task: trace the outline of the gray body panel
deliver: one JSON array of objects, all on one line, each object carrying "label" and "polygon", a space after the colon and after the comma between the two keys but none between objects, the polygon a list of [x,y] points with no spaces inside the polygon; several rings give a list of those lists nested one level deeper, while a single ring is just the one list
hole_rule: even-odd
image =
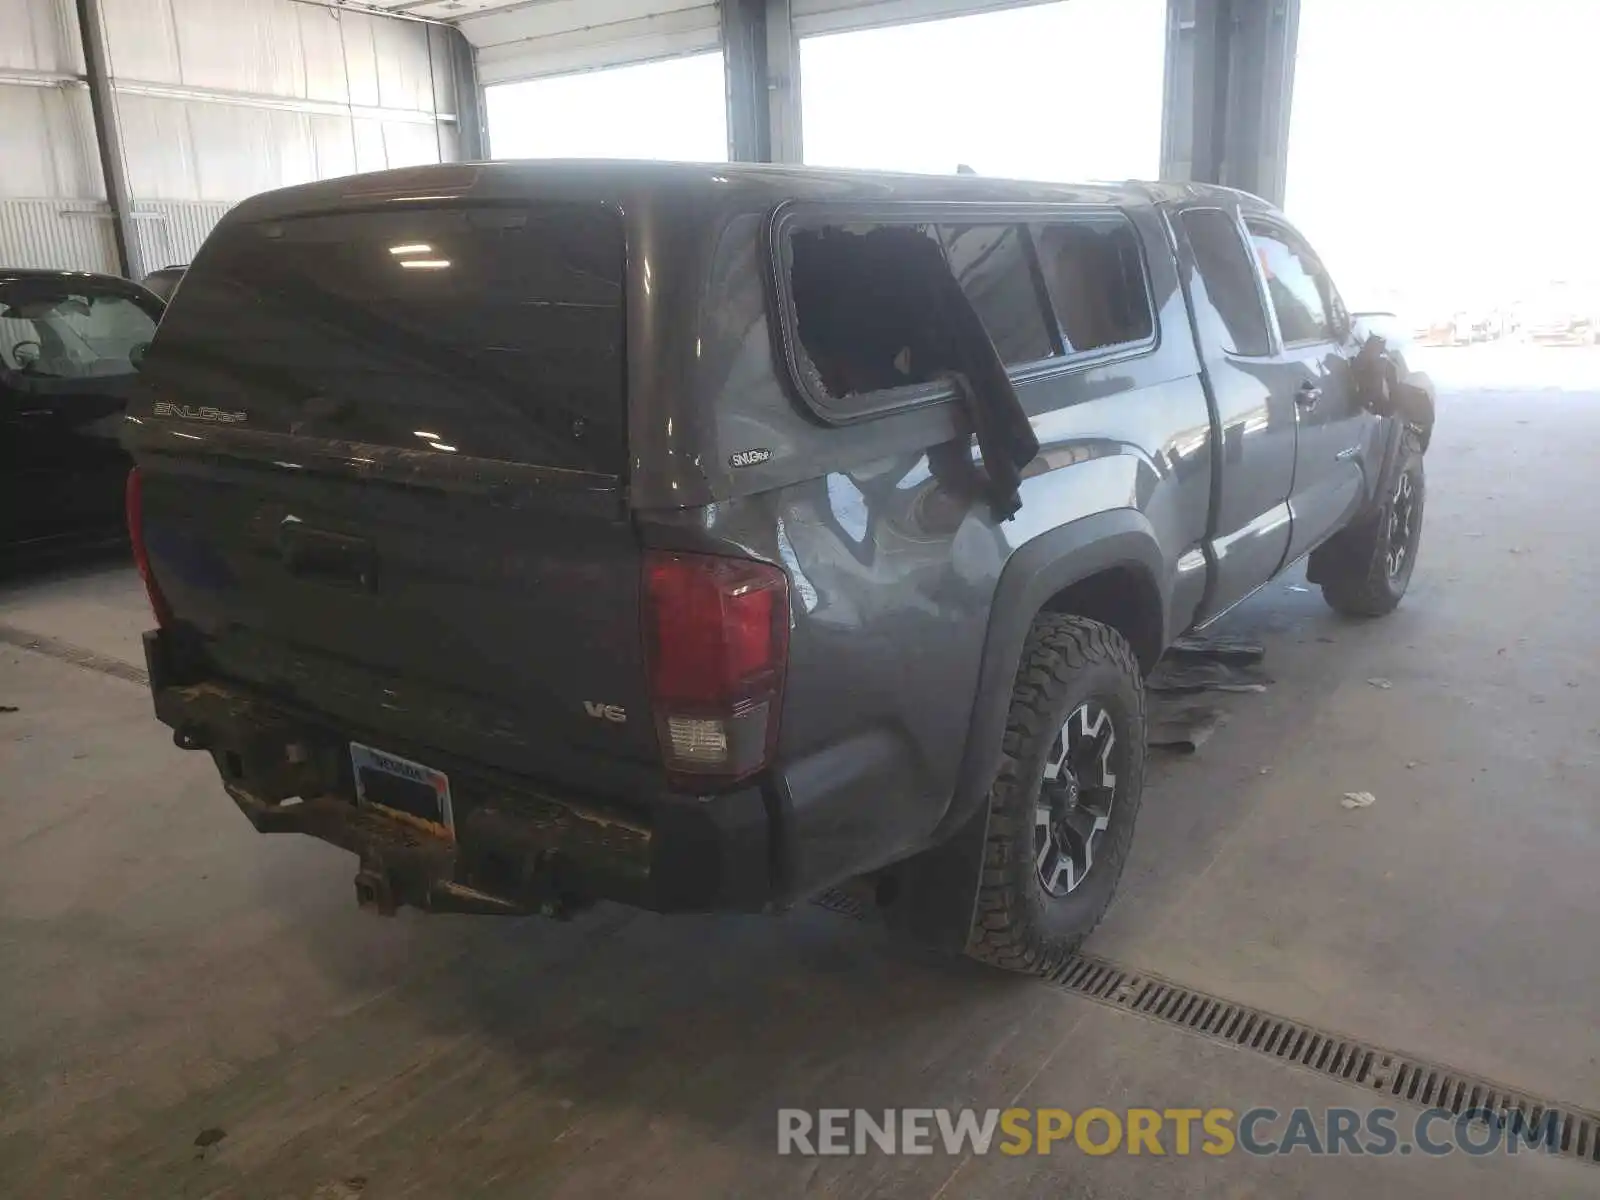
[{"label": "gray body panel", "polygon": [[[627,234],[627,477],[546,478],[501,464],[205,428],[223,466],[185,461],[185,421],[130,425],[129,443],[149,475],[146,505],[169,538],[152,551],[177,612],[243,642],[268,625],[279,656],[301,656],[306,700],[360,729],[394,726],[407,739],[604,796],[632,799],[661,788],[646,720],[604,729],[574,713],[579,695],[648,711],[637,636],[639,547],[743,554],[782,566],[790,576],[791,634],[780,743],[765,786],[778,867],[770,899],[777,904],[937,845],[969,821],[991,779],[1015,666],[1030,621],[1066,587],[1111,571],[1128,589],[1126,630],[1146,669],[1175,636],[1224,610],[1345,523],[1372,495],[1362,459],[1378,446],[1377,418],[1356,419],[1352,387],[1339,392],[1343,349],[1246,361],[1217,350],[1192,323],[1181,275],[1193,267],[1163,216],[1186,204],[1265,212],[1260,202],[1219,188],[1138,185],[1082,187],[748,166],[510,162],[405,170],[272,192],[238,205],[223,226],[302,214],[435,202],[598,201],[618,208]],[[1053,361],[1012,375],[1041,447],[1023,473],[1021,511],[1002,522],[973,480],[976,446],[952,398],[836,428],[810,414],[787,377],[774,320],[771,223],[784,204],[869,208],[915,203],[937,220],[968,212],[1029,218],[1072,205],[1119,209],[1139,231],[1156,317],[1155,343],[1123,354]],[[315,654],[290,648],[331,601],[265,572],[240,580],[248,555],[226,554],[233,592],[184,578],[184,549],[205,542],[202,526],[242,540],[265,506],[290,502],[373,541],[399,568],[375,594],[335,599],[368,634],[346,645],[346,684],[335,687]],[[1291,389],[1319,371],[1330,401],[1316,422],[1299,420]],[[285,479],[264,469],[305,453],[321,463],[318,481]],[[522,673],[521,708],[494,708],[509,693],[494,673]],[[430,638],[426,652],[395,652],[396,639]],[[425,483],[425,496],[383,490],[399,480]]]}]

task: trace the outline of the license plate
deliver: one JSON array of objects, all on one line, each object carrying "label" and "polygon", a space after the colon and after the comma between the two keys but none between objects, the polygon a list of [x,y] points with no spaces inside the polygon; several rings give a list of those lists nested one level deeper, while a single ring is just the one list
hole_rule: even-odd
[{"label": "license plate", "polygon": [[454,826],[449,780],[443,771],[352,741],[350,750],[358,804],[442,837],[454,839]]}]

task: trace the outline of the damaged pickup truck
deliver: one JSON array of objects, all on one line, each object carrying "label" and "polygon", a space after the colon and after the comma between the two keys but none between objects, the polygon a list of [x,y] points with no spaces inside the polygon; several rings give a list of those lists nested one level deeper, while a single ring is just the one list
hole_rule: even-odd
[{"label": "damaged pickup truck", "polygon": [[1183,185],[1066,186],[748,166],[504,163],[426,167],[313,184],[256,196],[228,213],[196,257],[155,339],[128,419],[130,531],[159,627],[145,637],[155,709],[180,746],[211,754],[228,794],[259,831],[308,833],[358,855],[357,898],[369,908],[562,915],[602,898],[659,911],[779,911],[842,881],[868,879],[891,925],[1013,970],[1047,969],[1073,951],[1106,910],[1133,837],[1145,767],[1145,675],[1176,636],[1214,620],[1299,559],[1338,611],[1376,617],[1400,602],[1418,556],[1433,390],[1345,308],[1314,252],[1274,208],[1228,189]]}]

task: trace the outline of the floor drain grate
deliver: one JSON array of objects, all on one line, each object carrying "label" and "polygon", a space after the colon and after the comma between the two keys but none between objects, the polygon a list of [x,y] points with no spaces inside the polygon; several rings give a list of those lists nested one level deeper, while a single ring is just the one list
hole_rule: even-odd
[{"label": "floor drain grate", "polygon": [[30,632],[5,624],[0,624],[0,642],[48,656],[81,667],[137,684],[148,684],[148,676],[144,670],[132,664],[70,644],[49,636]]},{"label": "floor drain grate", "polygon": [[[1089,999],[1193,1032],[1230,1046],[1251,1051],[1422,1108],[1441,1108],[1457,1116],[1471,1112],[1491,1114],[1501,1129],[1519,1119],[1523,1129],[1549,1139],[1561,1155],[1600,1165],[1600,1115],[1565,1102],[1536,1097],[1482,1078],[1211,995],[1152,974],[1134,971],[1106,961],[1077,955],[1042,977],[1047,983]],[[812,899],[816,906],[858,921],[871,911],[868,902],[842,889],[831,889]]]},{"label": "floor drain grate", "polygon": [[1045,976],[1046,981],[1067,991],[1333,1078],[1423,1108],[1438,1107],[1458,1116],[1471,1112],[1491,1113],[1502,1128],[1519,1119],[1524,1130],[1541,1131],[1563,1155],[1600,1165],[1600,1115],[1566,1103],[1539,1098],[1479,1077],[1225,1000],[1153,975],[1136,972],[1099,960],[1076,956]]},{"label": "floor drain grate", "polygon": [[855,920],[864,920],[868,916],[869,906],[863,899],[840,888],[831,888],[814,897],[811,902],[815,906]]}]

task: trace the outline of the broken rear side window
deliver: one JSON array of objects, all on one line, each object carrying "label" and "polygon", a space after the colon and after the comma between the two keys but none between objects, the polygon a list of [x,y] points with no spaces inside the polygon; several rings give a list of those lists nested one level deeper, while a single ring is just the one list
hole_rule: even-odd
[{"label": "broken rear side window", "polygon": [[815,386],[835,401],[932,382],[957,366],[945,317],[940,312],[935,274],[948,280],[953,273],[1007,366],[1034,362],[1057,353],[1049,316],[1038,288],[1022,227],[1013,225],[860,225],[828,225],[796,231],[790,239],[790,286],[799,338]]},{"label": "broken rear side window", "polygon": [[838,224],[796,230],[789,238],[790,286],[804,373],[818,399],[860,409],[851,399],[931,382],[956,367],[935,280],[955,278],[1007,368],[1142,345],[1154,337],[1154,313],[1138,236],[1129,220],[1117,212],[1091,212],[1026,223]]},{"label": "broken rear side window", "polygon": [[929,382],[940,368],[938,315],[922,281],[935,258],[942,265],[941,249],[929,226],[829,226],[795,232],[791,240],[790,284],[799,339],[822,391],[835,400]]}]

